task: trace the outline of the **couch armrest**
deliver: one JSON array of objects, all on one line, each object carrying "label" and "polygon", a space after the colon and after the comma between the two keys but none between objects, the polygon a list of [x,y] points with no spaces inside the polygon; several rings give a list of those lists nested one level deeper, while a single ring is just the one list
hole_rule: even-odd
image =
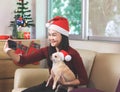
[{"label": "couch armrest", "polygon": [[14,82],[14,89],[21,88],[27,88],[41,83],[42,82],[47,80],[49,76],[49,70],[44,68],[34,69],[31,68],[27,69],[18,69],[15,71]]}]

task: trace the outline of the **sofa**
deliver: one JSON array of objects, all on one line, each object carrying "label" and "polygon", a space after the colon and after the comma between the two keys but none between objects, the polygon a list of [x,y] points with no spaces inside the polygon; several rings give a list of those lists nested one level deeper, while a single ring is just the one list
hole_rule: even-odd
[{"label": "sofa", "polygon": [[[7,40],[0,40],[0,92],[11,92],[12,88],[13,90],[14,78],[14,74],[16,69],[23,68],[39,68],[40,66],[38,63],[37,65],[31,64],[27,65],[22,67],[15,65],[12,60],[3,50],[4,45],[6,41]],[[35,41],[33,42],[40,44],[40,40],[34,39],[25,40],[23,39],[18,39],[15,41],[19,41],[24,45],[29,46],[31,41]]]},{"label": "sofa", "polygon": [[[103,92],[116,92],[116,91],[120,77],[120,53],[102,53],[89,50],[83,49],[76,49],[79,53],[81,56],[89,78],[89,83],[86,85],[78,87],[80,88],[84,88],[100,90]],[[12,91],[13,92],[20,92],[25,89],[32,86],[39,84],[42,82],[47,80],[49,76],[48,68],[43,66],[43,67],[35,69],[31,68],[27,69],[18,69],[15,71],[14,80],[14,87]],[[75,92],[84,92],[86,91],[72,91]],[[85,92],[89,92],[89,91],[88,91]],[[94,92],[98,92],[96,91],[95,91]],[[45,65],[44,63],[43,65]],[[93,92],[91,91],[90,92]]]}]

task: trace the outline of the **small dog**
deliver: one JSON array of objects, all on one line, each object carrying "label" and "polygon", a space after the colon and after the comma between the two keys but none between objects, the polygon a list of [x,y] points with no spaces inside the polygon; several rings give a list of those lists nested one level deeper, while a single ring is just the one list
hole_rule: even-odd
[{"label": "small dog", "polygon": [[[53,63],[52,69],[51,70],[51,74],[47,82],[46,86],[48,86],[49,83],[52,78],[53,78],[53,82],[54,80],[53,84],[52,89],[55,89],[58,81],[59,81],[61,77],[64,78],[65,81],[67,82],[71,81],[75,79],[75,75],[74,74],[69,68],[63,61],[61,57],[60,52],[55,52],[57,53],[53,53],[51,59]],[[68,87],[68,92],[74,88],[72,87]]]}]

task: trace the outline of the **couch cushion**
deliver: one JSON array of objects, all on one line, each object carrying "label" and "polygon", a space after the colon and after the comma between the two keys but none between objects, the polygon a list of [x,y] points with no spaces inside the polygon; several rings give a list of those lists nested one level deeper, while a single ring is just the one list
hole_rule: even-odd
[{"label": "couch cushion", "polygon": [[[0,40],[0,59],[11,59],[3,50],[4,45],[7,40]],[[37,40],[32,39],[26,40],[22,39],[24,40],[15,40],[13,41],[22,42],[22,44],[23,44],[29,47],[31,41],[35,41],[33,42],[40,44],[40,40],[35,39]]]},{"label": "couch cushion", "polygon": [[37,65],[29,64],[22,67],[18,66],[15,65],[12,60],[0,60],[0,78],[13,78],[14,77],[14,73],[17,68],[32,68],[30,67],[35,68],[39,68],[40,66],[41,65]]},{"label": "couch cushion", "polygon": [[98,53],[96,56],[96,57],[93,67],[91,74],[90,80],[89,87],[94,87],[98,89],[103,89],[103,91],[108,92],[115,92],[120,76],[120,54],[104,53]]},{"label": "couch cushion", "polygon": [[6,40],[4,41],[5,40],[1,41],[0,39],[0,59],[11,59],[3,50],[4,45]]},{"label": "couch cushion", "polygon": [[0,92],[11,92],[12,88],[13,90],[13,83],[14,85],[13,80],[14,79],[0,79]]},{"label": "couch cushion", "polygon": [[29,68],[23,69],[24,68],[20,69],[17,69],[15,73],[14,83],[14,87],[15,89],[18,88],[26,88],[32,86],[37,85],[43,82],[43,81],[47,81],[47,80],[49,76],[49,70],[44,68],[38,68],[40,69],[35,68],[37,69],[33,68],[27,69]]},{"label": "couch cushion", "polygon": [[78,52],[82,58],[85,68],[87,72],[88,78],[89,76],[92,68],[92,64],[93,65],[96,54],[96,52],[94,51],[87,50],[81,49],[77,49]]},{"label": "couch cushion", "polygon": [[116,92],[120,92],[120,80],[119,80],[116,90]]}]

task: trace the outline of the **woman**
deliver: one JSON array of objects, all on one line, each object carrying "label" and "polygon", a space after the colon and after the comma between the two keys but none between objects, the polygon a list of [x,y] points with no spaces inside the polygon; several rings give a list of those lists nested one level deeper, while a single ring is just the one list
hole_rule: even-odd
[{"label": "woman", "polygon": [[[8,48],[7,44],[5,45],[4,50],[11,58],[19,64],[23,64],[23,65],[35,62],[35,61],[39,61],[45,58],[47,59],[47,63],[49,67],[49,70],[51,70],[52,66],[52,62],[50,58],[51,54],[57,51],[64,50],[69,53],[72,57],[72,59],[68,62],[64,61],[73,72],[75,74],[76,78],[74,81],[69,82],[65,82],[64,79],[62,79],[58,82],[63,85],[58,90],[58,92],[67,92],[67,91],[66,87],[69,86],[77,87],[79,85],[83,85],[87,84],[88,80],[86,71],[81,58],[77,51],[71,47],[69,45],[69,41],[68,37],[69,33],[69,27],[68,20],[66,18],[58,16],[55,17],[49,21],[46,25],[48,29],[48,39],[50,43],[50,46],[49,46],[42,48],[35,53],[28,56],[20,56],[16,54],[15,54],[14,50],[12,50],[9,48]],[[51,81],[48,87],[45,87],[46,83],[46,82],[43,83],[39,85],[32,87],[29,88],[23,91],[24,92],[54,92],[54,90],[52,90],[52,85],[53,81]]]}]

